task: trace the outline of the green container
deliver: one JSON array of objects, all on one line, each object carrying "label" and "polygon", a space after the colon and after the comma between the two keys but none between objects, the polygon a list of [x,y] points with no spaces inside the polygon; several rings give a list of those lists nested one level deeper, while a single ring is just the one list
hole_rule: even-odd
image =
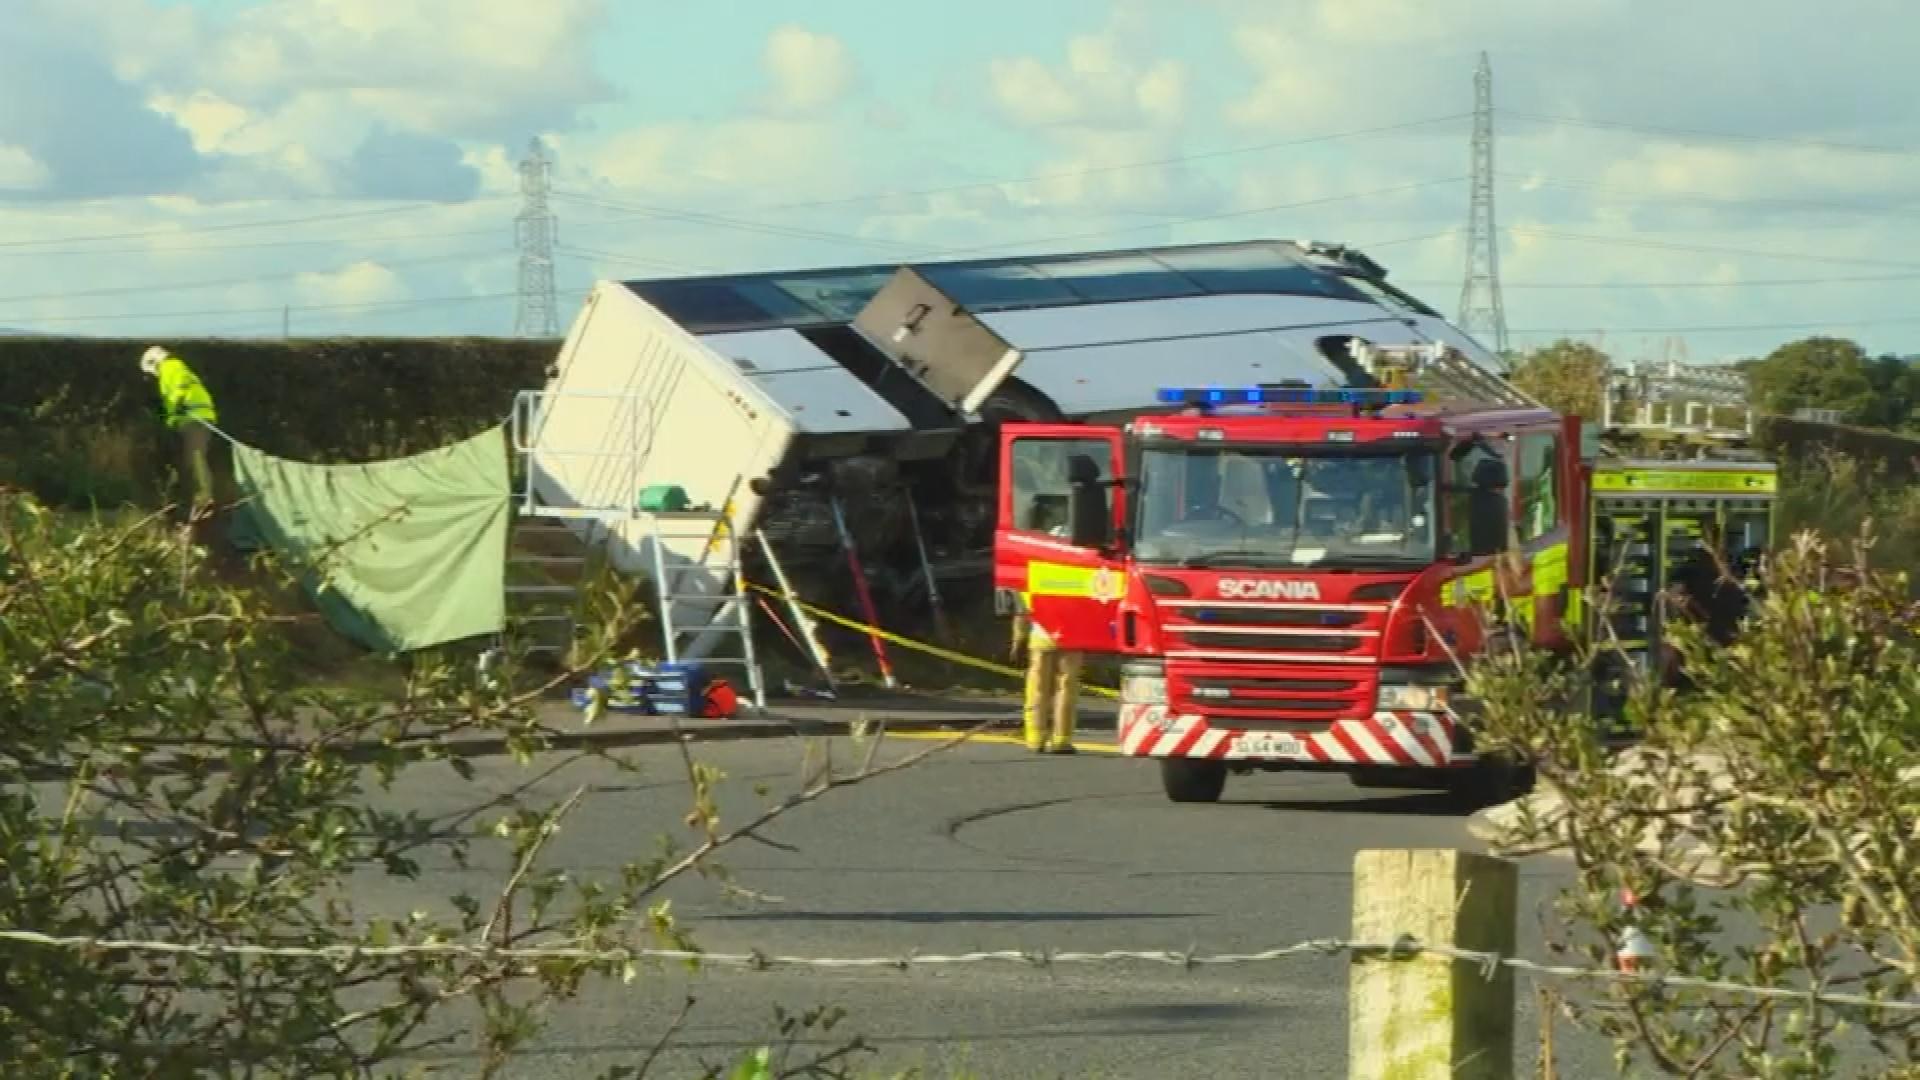
[{"label": "green container", "polygon": [[677,485],[653,485],[642,490],[639,494],[637,502],[637,509],[642,512],[655,513],[675,513],[687,510],[690,505],[690,499],[684,488]]}]

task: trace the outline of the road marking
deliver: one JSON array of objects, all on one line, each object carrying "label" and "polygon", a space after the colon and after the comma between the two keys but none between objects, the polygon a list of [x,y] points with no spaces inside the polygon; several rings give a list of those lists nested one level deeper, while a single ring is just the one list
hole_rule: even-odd
[{"label": "road marking", "polygon": [[[960,732],[938,732],[916,731],[912,732],[888,732],[886,738],[930,741],[950,741]],[[974,743],[988,743],[1020,746],[1024,747],[1024,740],[1018,736],[989,733],[978,733],[965,740]],[[1078,751],[1108,754],[1121,754],[1121,748],[1115,743],[1077,741],[1073,744]]]}]

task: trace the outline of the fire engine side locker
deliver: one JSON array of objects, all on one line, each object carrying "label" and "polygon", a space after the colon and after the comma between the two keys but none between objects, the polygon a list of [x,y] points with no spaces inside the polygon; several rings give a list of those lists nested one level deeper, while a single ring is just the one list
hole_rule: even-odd
[{"label": "fire engine side locker", "polygon": [[1600,458],[1592,471],[1588,579],[1600,592],[1589,608],[1589,631],[1601,652],[1594,678],[1592,707],[1595,718],[1613,725],[1612,735],[1624,734],[1619,725],[1631,680],[1647,675],[1660,654],[1663,638],[1660,596],[1672,585],[1675,571],[1713,526],[1723,538],[1719,555],[1727,561],[1747,550],[1772,546],[1778,473],[1774,464],[1757,461],[1673,461]]}]

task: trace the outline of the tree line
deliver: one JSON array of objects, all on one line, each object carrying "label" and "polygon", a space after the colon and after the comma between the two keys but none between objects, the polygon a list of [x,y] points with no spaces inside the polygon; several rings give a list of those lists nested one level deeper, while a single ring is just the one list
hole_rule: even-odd
[{"label": "tree line", "polygon": [[[1920,434],[1920,369],[1912,358],[1889,354],[1871,356],[1860,344],[1844,338],[1816,336],[1784,344],[1762,357],[1739,360],[1733,365],[1747,374],[1752,402],[1764,413],[1791,416],[1800,409],[1836,410],[1846,425]],[[1604,373],[1615,362],[1606,352],[1590,344],[1564,339],[1512,357],[1515,384],[1555,409],[1595,420],[1600,416]]]}]

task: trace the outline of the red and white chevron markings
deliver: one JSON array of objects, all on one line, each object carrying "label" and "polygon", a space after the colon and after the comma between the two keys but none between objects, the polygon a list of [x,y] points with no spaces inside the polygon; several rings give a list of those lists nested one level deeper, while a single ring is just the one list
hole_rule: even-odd
[{"label": "red and white chevron markings", "polygon": [[1172,714],[1166,705],[1125,704],[1120,707],[1118,730],[1121,751],[1129,756],[1396,766],[1441,767],[1455,763],[1452,717],[1445,713],[1379,711],[1367,717],[1335,720],[1322,731],[1296,734],[1214,727],[1198,714]]}]

